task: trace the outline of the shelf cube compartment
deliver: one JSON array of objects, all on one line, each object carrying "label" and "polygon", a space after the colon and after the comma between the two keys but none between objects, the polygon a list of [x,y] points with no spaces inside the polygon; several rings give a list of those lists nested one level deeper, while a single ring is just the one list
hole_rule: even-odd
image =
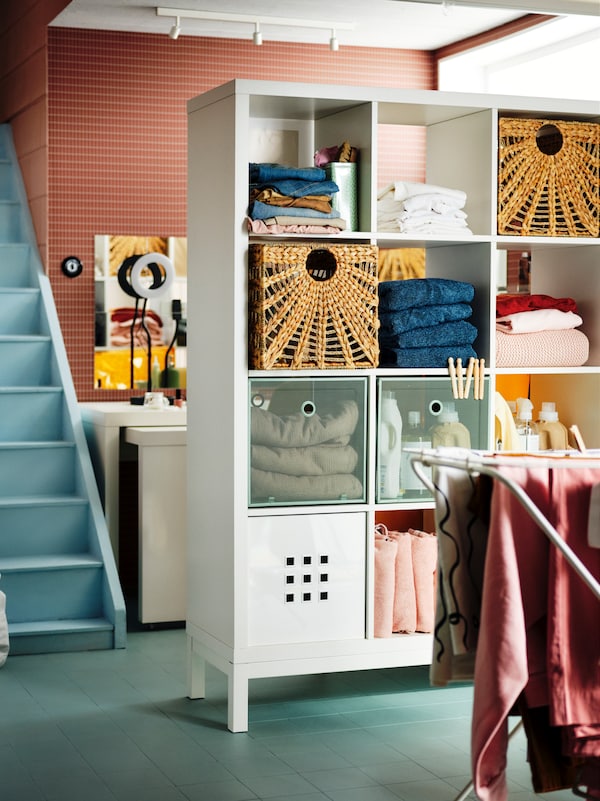
[{"label": "shelf cube compartment", "polygon": [[598,237],[600,232],[600,123],[587,122],[501,117],[499,121],[498,212],[498,234],[533,236]]},{"label": "shelf cube compartment", "polygon": [[[489,408],[489,379],[485,378],[483,400],[474,400],[472,384],[467,399],[454,399],[449,378],[378,378],[377,435],[377,468],[376,499],[378,503],[413,502],[431,498],[430,493],[412,468],[409,451],[439,447],[463,447],[482,449],[488,448]],[[459,426],[451,423],[452,409],[458,418]],[[401,418],[401,430],[393,420]]]},{"label": "shelf cube compartment", "polygon": [[377,247],[363,244],[286,243],[264,244],[253,243],[249,247],[249,310],[249,365],[250,369],[355,368],[368,368],[376,366],[378,361],[378,340]]},{"label": "shelf cube compartment", "polygon": [[365,589],[366,515],[362,513],[344,513],[333,515],[299,515],[250,518],[248,525],[248,642],[249,646],[334,640],[362,639],[365,635]]},{"label": "shelf cube compartment", "polygon": [[269,506],[364,502],[366,498],[366,378],[324,378],[300,379],[286,377],[279,379],[250,379],[249,388],[249,506]]}]

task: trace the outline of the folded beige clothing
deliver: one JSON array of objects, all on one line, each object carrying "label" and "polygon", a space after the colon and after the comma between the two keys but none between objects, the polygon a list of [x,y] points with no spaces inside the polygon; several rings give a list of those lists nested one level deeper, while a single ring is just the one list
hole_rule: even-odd
[{"label": "folded beige clothing", "polygon": [[363,494],[361,482],[354,475],[298,476],[291,476],[273,472],[259,470],[251,468],[251,478],[252,498],[254,502],[261,499],[272,499],[276,502],[311,501],[330,501],[361,498]]},{"label": "folded beige clothing", "polygon": [[[340,438],[345,438],[353,433],[357,425],[359,412],[357,402],[346,400],[339,403],[331,413],[320,416],[316,414],[308,418],[301,412],[281,417],[267,410],[253,407],[251,413],[251,444],[289,448],[311,446],[326,443],[340,443]],[[348,440],[344,439],[344,445]]]},{"label": "folded beige clothing", "polygon": [[315,225],[311,224],[307,225],[302,224],[300,225],[294,224],[290,225],[268,224],[263,220],[254,220],[247,218],[248,229],[250,233],[269,234],[271,235],[293,233],[310,234],[319,234],[317,235],[329,234],[337,235],[343,230],[338,227],[327,225]]},{"label": "folded beige clothing", "polygon": [[293,476],[318,475],[353,473],[358,461],[358,454],[350,445],[325,444],[300,448],[274,448],[258,445],[251,445],[251,465],[255,468]]}]

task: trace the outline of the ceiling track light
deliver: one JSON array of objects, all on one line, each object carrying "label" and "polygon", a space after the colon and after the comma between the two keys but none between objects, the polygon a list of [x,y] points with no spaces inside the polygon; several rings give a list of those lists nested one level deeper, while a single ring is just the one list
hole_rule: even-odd
[{"label": "ceiling track light", "polygon": [[336,52],[339,48],[339,42],[336,35],[336,30],[353,30],[356,26],[354,22],[336,22],[317,20],[280,17],[257,17],[253,15],[187,9],[156,7],[157,16],[176,17],[177,21],[170,33],[171,38],[177,38],[180,31],[180,19],[190,19],[237,23],[246,23],[254,25],[253,41],[255,45],[262,45],[262,38],[261,25],[269,25],[287,28],[308,28],[332,31],[329,41],[329,49]]},{"label": "ceiling track light", "polygon": [[178,38],[181,32],[180,17],[176,15],[176,21],[171,28],[169,33],[169,37],[174,40]]}]

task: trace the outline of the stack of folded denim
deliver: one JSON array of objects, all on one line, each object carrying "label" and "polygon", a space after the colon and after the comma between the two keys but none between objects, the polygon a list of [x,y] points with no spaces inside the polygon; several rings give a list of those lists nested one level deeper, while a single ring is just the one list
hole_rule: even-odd
[{"label": "stack of folded denim", "polygon": [[249,168],[250,198],[248,213],[250,223],[262,223],[258,226],[251,226],[252,230],[271,225],[296,227],[304,225],[329,229],[341,230],[345,229],[345,221],[340,219],[338,211],[333,209],[332,196],[340,190],[335,182],[327,179],[325,170],[317,167],[296,168],[278,164],[258,163],[251,163]]},{"label": "stack of folded denim", "polygon": [[472,314],[473,286],[466,282],[440,278],[425,278],[388,281],[379,283],[379,321],[380,366],[431,368],[447,366],[449,358],[460,358],[466,363],[477,355],[472,346],[477,336],[477,328],[467,320]]}]

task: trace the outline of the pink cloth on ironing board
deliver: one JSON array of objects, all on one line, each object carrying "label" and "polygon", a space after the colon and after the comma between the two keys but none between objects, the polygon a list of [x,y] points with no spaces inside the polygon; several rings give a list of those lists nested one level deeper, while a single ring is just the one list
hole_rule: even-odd
[{"label": "pink cloth on ironing board", "polygon": [[395,567],[395,591],[393,605],[393,632],[400,633],[412,633],[416,632],[417,616],[417,611],[411,542],[411,535],[407,532],[389,532],[390,537],[396,541],[398,546]]},{"label": "pink cloth on ironing board", "polygon": [[[557,550],[549,541],[507,487],[495,481],[484,575],[481,622],[475,663],[472,732],[472,767],[475,793],[481,801],[505,801],[507,797],[506,779],[507,721],[510,710],[523,690],[530,706],[549,704],[551,715],[565,723],[585,723],[572,718],[600,718],[600,688],[597,670],[600,654],[598,602]],[[600,555],[585,545],[587,528],[582,519],[587,513],[591,488],[600,478],[600,471],[581,468],[533,469],[502,467],[501,471],[521,487],[596,575],[600,577]]]},{"label": "pink cloth on ironing board", "polygon": [[374,545],[374,637],[391,637],[393,629],[393,613],[395,586],[395,565],[398,546],[396,541],[380,531],[376,531]]},{"label": "pink cloth on ironing board", "polygon": [[433,631],[435,620],[435,603],[436,585],[435,581],[437,561],[437,540],[436,535],[419,530],[409,529],[411,544],[414,579],[414,587],[416,603],[416,625],[415,630],[418,632],[429,633]]}]

